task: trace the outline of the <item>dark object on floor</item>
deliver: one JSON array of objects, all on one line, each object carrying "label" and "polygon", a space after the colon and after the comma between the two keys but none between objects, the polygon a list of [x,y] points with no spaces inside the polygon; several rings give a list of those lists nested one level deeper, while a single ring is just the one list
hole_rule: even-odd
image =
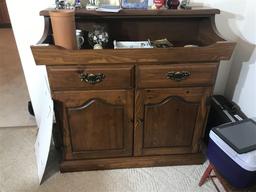
[{"label": "dark object on floor", "polygon": [[30,115],[35,116],[33,108],[31,101],[28,101],[28,110]]},{"label": "dark object on floor", "polygon": [[[251,192],[256,191],[256,185],[252,186],[253,187],[242,189],[244,190],[238,189],[229,184],[223,177],[216,169],[211,163],[210,163],[203,174],[200,180],[199,185],[200,186],[202,186],[209,178],[212,181],[217,191],[219,192],[221,191],[216,184],[214,180],[214,178],[217,178],[222,185],[226,192]],[[214,174],[210,174],[212,173],[213,170],[214,172]]]},{"label": "dark object on floor", "polygon": [[256,181],[256,144],[255,140],[256,136],[256,124],[252,119],[248,119],[241,121],[227,124],[213,128],[210,132],[210,136],[207,153],[209,160],[214,166],[221,175],[233,186],[239,188],[244,188],[252,186]]},{"label": "dark object on floor", "polygon": [[209,135],[211,128],[227,123],[240,121],[244,119],[247,119],[246,115],[242,112],[239,106],[235,103],[231,101],[230,101],[223,96],[221,95],[213,95],[210,102],[211,104],[211,108],[209,114],[208,120],[205,132],[204,139],[205,143],[208,144],[209,139]]}]

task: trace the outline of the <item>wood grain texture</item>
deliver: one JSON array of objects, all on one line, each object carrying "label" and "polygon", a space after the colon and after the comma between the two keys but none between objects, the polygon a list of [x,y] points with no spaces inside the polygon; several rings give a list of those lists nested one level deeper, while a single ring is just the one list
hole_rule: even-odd
[{"label": "wood grain texture", "polygon": [[[165,65],[141,65],[136,68],[137,86],[140,88],[145,88],[174,87],[203,86],[210,86],[214,84],[217,71],[218,67],[218,63],[206,63],[188,64],[190,63],[185,64],[181,64]],[[189,72],[191,74],[186,79],[178,81],[167,78],[168,72],[181,72],[183,71]]]},{"label": "wood grain texture", "polygon": [[103,159],[82,160],[70,161],[63,161],[60,165],[60,171],[63,172],[79,171],[102,170],[122,168],[136,168],[156,166],[184,165],[199,164],[202,164],[205,160],[205,156],[201,153],[195,153],[197,154],[193,154],[171,155],[156,156],[138,157],[115,158]]},{"label": "wood grain texture", "polygon": [[198,29],[198,39],[200,42],[204,42],[206,44],[211,44],[212,42],[216,42],[221,41],[220,39],[220,37],[223,41],[224,39],[218,31],[216,27],[215,21],[215,17],[214,16],[210,16],[212,17],[204,18],[202,19],[199,24]]},{"label": "wood grain texture", "polygon": [[170,95],[169,97],[162,101],[159,101],[159,103],[145,104],[144,107],[144,134],[143,145],[145,149],[152,148],[157,148],[180,147],[190,147],[192,140],[194,128],[195,123],[199,104],[197,103],[187,102],[184,98]]},{"label": "wood grain texture", "polygon": [[205,103],[205,97],[209,96],[209,88],[172,88],[168,89],[147,89],[139,91],[137,93],[135,104],[136,107],[135,112],[135,122],[139,121],[135,128],[136,156],[145,155],[154,155],[190,153],[195,153],[199,151],[199,144],[202,136],[200,131],[204,124],[204,118],[206,114]]},{"label": "wood grain texture", "polygon": [[[50,85],[52,90],[85,90],[106,89],[104,90],[111,89],[128,89],[133,87],[134,73],[134,66],[131,65],[127,66],[118,65],[116,66],[89,66],[55,67],[47,67],[47,69]],[[90,84],[81,80],[80,77],[81,74],[103,74],[104,78],[101,82],[94,84]]]},{"label": "wood grain texture", "polygon": [[150,64],[162,63],[193,62],[215,62],[228,59],[231,57],[235,44],[230,42],[220,42],[210,46],[202,47],[192,47],[188,48],[180,47],[171,48],[149,49],[134,49],[114,50],[110,49],[96,50],[67,50],[53,46],[32,46],[32,51],[37,65],[52,65],[56,66],[61,65],[70,65],[85,64],[89,65],[102,64],[128,64],[132,63],[143,64],[147,63]]},{"label": "wood grain texture", "polygon": [[[81,17],[86,18],[86,16],[91,18],[96,17],[98,17],[102,19],[107,18],[112,18],[110,19],[116,18],[131,17],[137,17],[135,18],[141,17],[170,16],[175,17],[179,16],[192,17],[190,16],[196,17],[200,17],[218,14],[219,14],[221,10],[204,7],[195,8],[197,7],[194,8],[190,10],[177,9],[155,10],[148,10],[128,9],[124,9],[117,13],[113,13],[101,12],[83,9],[77,9],[75,13],[76,16],[80,16]],[[42,10],[40,13],[41,16],[49,16],[49,12],[51,9]]]},{"label": "wood grain texture", "polygon": [[90,158],[115,157],[124,156],[132,156],[133,112],[133,91],[112,90],[110,91],[95,91],[63,92],[54,92],[54,99],[62,103],[62,110],[63,116],[61,120],[63,126],[64,138],[63,140],[65,148],[65,159],[69,160],[73,159]]},{"label": "wood grain texture", "polygon": [[71,134],[72,148],[72,152],[80,152],[96,150],[110,150],[121,149],[125,146],[123,146],[124,135],[123,130],[125,129],[124,124],[125,120],[124,107],[123,105],[111,105],[100,99],[91,99],[83,105],[79,107],[68,108],[67,111],[69,119],[69,125]]}]

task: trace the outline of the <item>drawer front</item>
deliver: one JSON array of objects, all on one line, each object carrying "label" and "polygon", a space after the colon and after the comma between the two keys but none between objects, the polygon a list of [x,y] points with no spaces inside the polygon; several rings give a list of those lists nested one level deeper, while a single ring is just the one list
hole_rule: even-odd
[{"label": "drawer front", "polygon": [[90,90],[97,89],[118,89],[133,88],[133,75],[134,73],[133,66],[117,66],[113,67],[109,66],[84,66],[78,67],[80,66],[72,67],[67,66],[63,67],[47,67],[48,74],[51,87],[52,90],[83,90],[92,89]]},{"label": "drawer front", "polygon": [[163,65],[144,65],[138,66],[136,71],[137,73],[137,87],[142,88],[150,88],[169,87],[192,86],[204,86],[213,85],[215,81],[216,76],[218,67],[218,63],[202,63],[198,64],[173,64]]}]

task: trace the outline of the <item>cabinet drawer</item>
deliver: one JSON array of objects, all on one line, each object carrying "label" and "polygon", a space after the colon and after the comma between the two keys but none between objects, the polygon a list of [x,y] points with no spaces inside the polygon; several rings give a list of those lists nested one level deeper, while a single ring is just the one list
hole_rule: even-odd
[{"label": "cabinet drawer", "polygon": [[196,86],[213,85],[215,81],[218,65],[217,63],[202,63],[198,64],[185,64],[151,65],[144,65],[138,66],[137,71],[137,86],[140,88],[150,88],[169,87],[192,86]]},{"label": "cabinet drawer", "polygon": [[129,88],[133,87],[133,75],[134,73],[133,66],[83,66],[79,67],[79,66],[74,67],[68,66],[63,67],[47,67],[48,74],[51,87],[52,90],[61,90],[92,89],[90,90],[97,89],[120,89]]}]

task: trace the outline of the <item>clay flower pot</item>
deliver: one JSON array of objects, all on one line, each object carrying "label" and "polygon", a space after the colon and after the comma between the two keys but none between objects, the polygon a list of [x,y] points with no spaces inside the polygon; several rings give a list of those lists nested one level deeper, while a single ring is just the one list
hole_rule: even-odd
[{"label": "clay flower pot", "polygon": [[54,10],[56,11],[51,11],[49,12],[51,20],[52,27],[54,40],[55,45],[57,45],[63,47],[67,49],[77,49],[76,34],[75,29],[76,31],[75,24],[75,15],[74,10]]}]

